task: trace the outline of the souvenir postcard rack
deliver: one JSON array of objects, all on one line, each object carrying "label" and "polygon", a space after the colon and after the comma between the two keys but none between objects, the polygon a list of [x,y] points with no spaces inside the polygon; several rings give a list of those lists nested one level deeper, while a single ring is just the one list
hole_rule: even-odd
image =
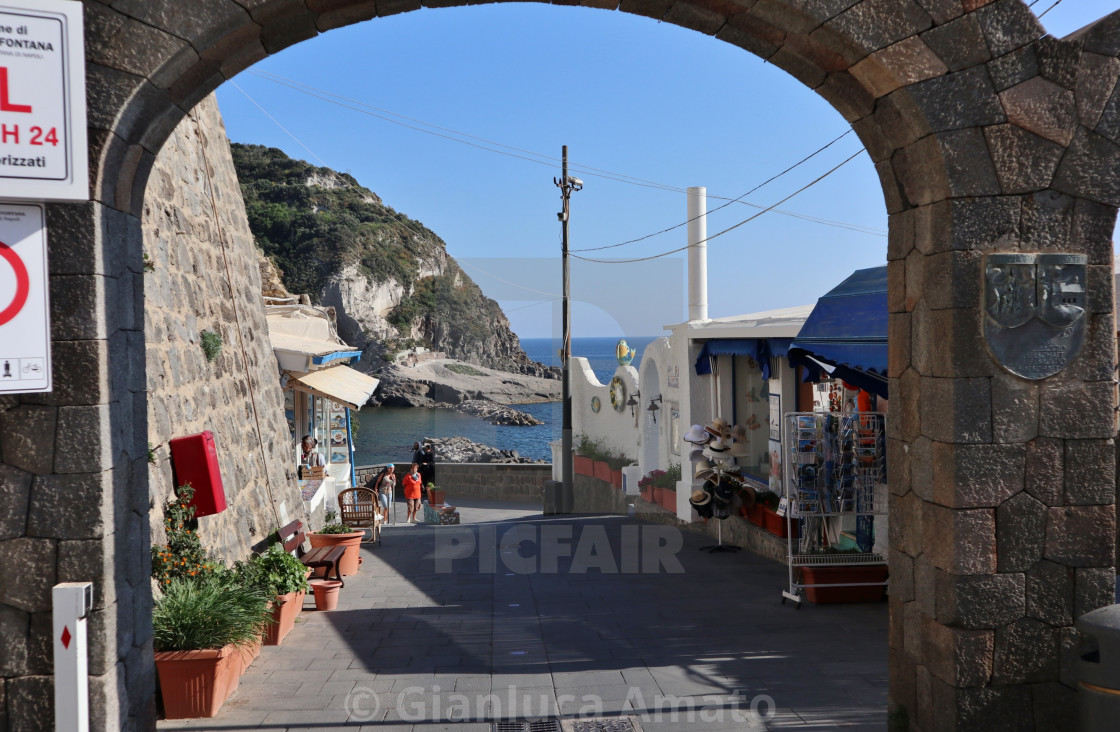
[{"label": "souvenir postcard rack", "polygon": [[[883,585],[883,582],[836,582],[807,584],[803,583],[801,568],[885,565],[885,556],[874,552],[874,516],[887,514],[884,417],[882,413],[859,413],[814,412],[810,413],[786,413],[784,420],[784,507],[789,529],[788,544],[789,590],[782,593],[783,605],[788,598],[800,607],[802,589]],[[793,522],[800,524],[795,532]]]}]

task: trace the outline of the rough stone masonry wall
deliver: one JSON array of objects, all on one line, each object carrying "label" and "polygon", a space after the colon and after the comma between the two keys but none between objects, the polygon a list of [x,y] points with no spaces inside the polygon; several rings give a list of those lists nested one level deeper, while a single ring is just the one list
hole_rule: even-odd
[{"label": "rough stone masonry wall", "polygon": [[[215,98],[211,94],[183,119],[160,151],[148,181],[142,225],[150,271],[144,275],[149,439],[156,460],[149,467],[152,539],[156,544],[163,540],[163,510],[175,487],[168,440],[208,430],[214,433],[228,508],[225,512],[200,519],[199,533],[204,545],[226,561],[242,559],[277,526],[297,517],[303,507],[293,470],[294,448],[285,417],[277,367],[268,337],[255,245],[248,224],[224,128]],[[207,361],[200,343],[201,331],[216,331],[222,338],[221,350],[213,361]]]}]

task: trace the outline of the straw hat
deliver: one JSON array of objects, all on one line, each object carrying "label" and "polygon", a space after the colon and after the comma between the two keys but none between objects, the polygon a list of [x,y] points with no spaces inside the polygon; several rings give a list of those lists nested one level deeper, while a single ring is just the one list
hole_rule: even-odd
[{"label": "straw hat", "polygon": [[694,463],[705,459],[704,454],[704,448],[700,446],[696,446],[691,449],[688,457],[689,461]]},{"label": "straw hat", "polygon": [[702,445],[707,443],[710,438],[710,436],[701,425],[696,424],[691,426],[687,433],[683,438],[684,440],[693,444]]},{"label": "straw hat", "polygon": [[727,441],[722,438],[717,436],[708,443],[707,448],[713,452],[720,453],[725,453],[730,450],[730,446]]},{"label": "straw hat", "polygon": [[756,503],[757,498],[755,490],[751,486],[743,485],[740,491],[740,498],[744,507],[749,508],[753,507]]},{"label": "straw hat", "polygon": [[707,505],[710,501],[712,497],[710,493],[701,489],[696,489],[691,495],[689,500],[692,505],[697,506]]},{"label": "straw hat", "polygon": [[697,472],[694,477],[697,480],[709,480],[716,476],[717,472],[713,469],[705,469]]},{"label": "straw hat", "polygon": [[713,517],[713,507],[711,501],[711,494],[703,490],[695,490],[690,497],[689,502],[694,508],[699,516],[706,519]]},{"label": "straw hat", "polygon": [[730,431],[730,427],[727,421],[722,418],[715,418],[710,425],[704,428],[711,436],[718,438],[729,439],[731,435]]},{"label": "straw hat", "polygon": [[740,424],[736,424],[731,430],[731,438],[736,442],[746,442],[748,438],[746,428]]}]

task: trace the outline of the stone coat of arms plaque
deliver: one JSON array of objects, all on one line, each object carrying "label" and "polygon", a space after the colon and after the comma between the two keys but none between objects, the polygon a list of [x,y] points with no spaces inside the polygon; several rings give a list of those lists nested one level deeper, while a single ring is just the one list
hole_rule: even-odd
[{"label": "stone coat of arms plaque", "polygon": [[983,330],[991,355],[1008,371],[1024,378],[1038,380],[1060,372],[1072,362],[1083,345],[1085,327],[1087,256],[1079,254],[1029,254],[1006,253],[988,255],[985,259],[983,291],[984,321]]}]

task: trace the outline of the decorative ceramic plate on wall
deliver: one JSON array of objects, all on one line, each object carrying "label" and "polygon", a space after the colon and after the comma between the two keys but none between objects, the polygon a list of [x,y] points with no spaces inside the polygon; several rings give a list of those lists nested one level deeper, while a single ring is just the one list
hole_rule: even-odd
[{"label": "decorative ceramic plate on wall", "polygon": [[624,383],[619,376],[615,376],[611,381],[609,386],[610,390],[611,406],[618,412],[622,412],[625,406],[626,400],[626,388]]},{"label": "decorative ceramic plate on wall", "polygon": [[598,413],[601,408],[601,402],[598,396],[594,396],[591,400],[591,408],[594,413]]}]

